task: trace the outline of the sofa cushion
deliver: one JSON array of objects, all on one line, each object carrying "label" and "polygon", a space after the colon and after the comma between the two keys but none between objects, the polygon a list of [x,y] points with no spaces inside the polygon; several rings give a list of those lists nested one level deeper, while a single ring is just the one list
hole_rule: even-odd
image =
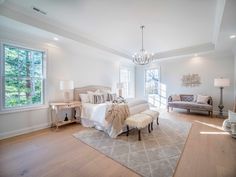
[{"label": "sofa cushion", "polygon": [[197,103],[202,104],[207,104],[208,100],[209,100],[209,96],[207,96],[197,95]]},{"label": "sofa cushion", "polygon": [[213,109],[212,105],[206,104],[199,104],[195,102],[183,101],[173,101],[175,102],[170,102],[168,103],[169,107],[181,108],[186,109],[191,109],[204,110],[211,111]]},{"label": "sofa cushion", "polygon": [[194,101],[194,95],[180,95],[181,101],[192,102]]},{"label": "sofa cushion", "polygon": [[180,95],[172,95],[171,98],[172,96],[172,101],[181,101]]}]

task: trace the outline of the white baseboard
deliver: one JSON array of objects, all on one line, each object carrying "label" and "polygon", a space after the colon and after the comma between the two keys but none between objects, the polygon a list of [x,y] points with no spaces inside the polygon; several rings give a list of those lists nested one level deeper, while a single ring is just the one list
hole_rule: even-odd
[{"label": "white baseboard", "polygon": [[12,131],[1,133],[0,134],[0,140],[12,137],[19,135],[25,134],[28,133],[39,130],[47,128],[51,126],[51,123],[46,123],[42,124],[29,127],[22,129]]}]

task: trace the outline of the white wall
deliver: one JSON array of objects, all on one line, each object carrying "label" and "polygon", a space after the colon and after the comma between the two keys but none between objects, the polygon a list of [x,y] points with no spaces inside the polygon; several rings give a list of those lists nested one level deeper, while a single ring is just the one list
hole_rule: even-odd
[{"label": "white wall", "polygon": [[[152,64],[152,65],[148,67],[160,67],[161,81],[166,87],[166,95],[167,97],[172,94],[196,94],[209,95],[213,97],[214,111],[218,110],[217,105],[218,107],[220,93],[220,89],[214,87],[214,78],[223,77],[230,78],[231,86],[224,89],[224,101],[225,111],[233,108],[234,86],[234,58],[232,54],[229,54],[209,54],[204,56],[194,57],[190,57],[176,58],[168,60],[161,60]],[[145,97],[144,90],[144,76],[145,68],[141,67],[136,67],[136,96],[143,98]],[[201,78],[201,85],[197,87],[183,87],[181,84],[181,80],[182,76],[188,74],[199,74]]]},{"label": "white wall", "polygon": [[[75,87],[79,87],[89,85],[103,85],[112,87],[114,92],[116,83],[119,82],[119,69],[120,65],[124,64],[134,68],[134,66],[122,58],[82,44],[80,44],[71,40],[61,38],[57,43],[51,44],[51,40],[49,45],[47,40],[41,38],[33,35],[28,35],[15,31],[0,31],[0,36],[1,42],[6,42],[37,49],[47,50],[47,68],[46,91],[46,103],[53,101],[63,100],[63,94],[59,89],[59,81],[65,79],[75,80]],[[36,130],[50,126],[50,113],[48,107],[47,107],[37,110],[27,111],[12,113],[0,114],[0,139]]]}]

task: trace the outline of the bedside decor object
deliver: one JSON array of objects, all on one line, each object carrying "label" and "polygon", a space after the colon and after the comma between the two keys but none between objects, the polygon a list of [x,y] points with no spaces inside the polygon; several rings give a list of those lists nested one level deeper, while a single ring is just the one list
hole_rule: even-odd
[{"label": "bedside decor object", "polygon": [[119,84],[118,82],[116,86],[119,92],[119,97],[122,97],[122,89],[124,88],[124,84],[121,82],[119,82]]},{"label": "bedside decor object", "polygon": [[69,120],[67,116],[67,112],[66,114],[66,116],[64,120],[64,121],[68,121]]},{"label": "bedside decor object", "polygon": [[226,87],[230,86],[230,80],[226,78],[218,78],[214,79],[214,85],[215,87],[219,87],[220,89],[220,101],[218,106],[219,110],[219,117],[223,117],[223,107],[224,109],[223,100],[223,91],[224,87]]},{"label": "bedside decor object", "polygon": [[143,30],[145,26],[141,25],[143,26],[140,26],[142,33],[142,47],[139,53],[135,53],[132,57],[133,57],[133,62],[138,65],[146,65],[152,62],[153,60],[153,55],[154,55],[153,53],[149,54],[144,48],[143,39]]},{"label": "bedside decor object", "polygon": [[190,74],[186,75],[183,75],[182,80],[182,85],[186,87],[195,87],[200,85],[201,84],[200,77],[198,74]]},{"label": "bedside decor object", "polygon": [[[58,102],[50,103],[51,113],[51,120],[52,124],[51,127],[57,126],[56,127],[58,130],[58,127],[64,125],[75,122],[79,121],[79,119],[76,119],[80,117],[81,109],[81,102],[77,101],[73,101],[69,102]],[[71,114],[72,114],[70,118],[67,117],[67,113],[66,112],[66,116],[64,120],[60,120],[59,117],[59,112],[62,110],[69,110],[67,109],[72,109]]]},{"label": "bedside decor object", "polygon": [[74,82],[71,80],[63,80],[61,81],[60,82],[60,90],[63,90],[64,92],[64,100],[65,102],[69,102],[71,100],[70,97],[70,90],[73,90],[74,88]]}]

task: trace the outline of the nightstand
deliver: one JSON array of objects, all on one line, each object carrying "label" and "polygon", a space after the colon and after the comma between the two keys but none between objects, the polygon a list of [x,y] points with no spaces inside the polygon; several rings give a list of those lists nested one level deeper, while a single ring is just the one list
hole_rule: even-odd
[{"label": "nightstand", "polygon": [[[59,128],[57,127],[64,125],[72,123],[79,121],[81,109],[81,102],[76,101],[73,101],[69,102],[56,102],[50,103],[51,111],[51,115],[52,127],[56,126],[57,130]],[[71,116],[67,121],[63,120],[59,120],[59,119],[58,115],[60,111],[65,110],[67,109],[72,109],[72,111],[73,111]]]}]

